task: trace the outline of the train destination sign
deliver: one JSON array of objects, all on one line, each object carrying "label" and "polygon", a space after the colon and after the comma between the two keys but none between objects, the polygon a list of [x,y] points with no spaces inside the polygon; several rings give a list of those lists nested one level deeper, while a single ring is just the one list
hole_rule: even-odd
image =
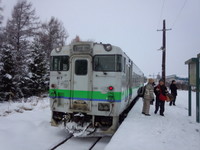
[{"label": "train destination sign", "polygon": [[73,52],[78,53],[90,53],[91,52],[91,48],[89,44],[83,44],[81,45],[74,45],[73,50]]}]

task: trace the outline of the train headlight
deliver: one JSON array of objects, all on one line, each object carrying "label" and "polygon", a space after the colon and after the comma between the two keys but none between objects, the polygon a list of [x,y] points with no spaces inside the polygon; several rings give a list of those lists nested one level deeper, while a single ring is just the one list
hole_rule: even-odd
[{"label": "train headlight", "polygon": [[58,54],[60,52],[62,48],[60,47],[58,48],[55,49],[55,50]]},{"label": "train headlight", "polygon": [[112,45],[110,44],[105,44],[103,45],[105,50],[107,51],[111,51],[112,49]]},{"label": "train headlight", "polygon": [[110,111],[110,104],[108,103],[98,103],[98,110],[101,111]]}]

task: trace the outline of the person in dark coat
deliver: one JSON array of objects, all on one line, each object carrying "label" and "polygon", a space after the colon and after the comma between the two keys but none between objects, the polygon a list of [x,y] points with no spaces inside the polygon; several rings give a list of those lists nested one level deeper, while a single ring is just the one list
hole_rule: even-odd
[{"label": "person in dark coat", "polygon": [[[163,116],[164,116],[165,107],[165,103],[166,97],[167,89],[164,83],[164,81],[162,78],[160,81],[159,79],[159,84],[154,88],[154,92],[156,96],[155,110],[154,112],[156,115],[159,109],[160,109],[160,115]],[[161,95],[163,96],[160,96]]]},{"label": "person in dark coat", "polygon": [[169,105],[171,106],[173,104],[175,107],[175,103],[177,94],[177,89],[178,89],[176,85],[176,81],[174,80],[172,80],[172,82],[170,86],[171,94],[172,94],[174,99],[171,101]]}]

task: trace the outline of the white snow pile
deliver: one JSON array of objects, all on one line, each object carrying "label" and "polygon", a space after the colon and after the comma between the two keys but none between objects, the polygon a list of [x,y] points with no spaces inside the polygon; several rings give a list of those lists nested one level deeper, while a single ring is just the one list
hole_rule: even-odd
[{"label": "white snow pile", "polygon": [[151,106],[151,116],[145,116],[141,114],[142,108],[142,101],[141,99],[137,102],[135,106],[130,112],[125,120],[117,131],[112,138],[110,142],[105,149],[108,150],[200,150],[200,123],[196,123],[195,116],[196,118],[196,110],[195,106],[196,102],[196,97],[195,93],[192,93],[193,101],[192,100],[193,108],[193,116],[191,117],[188,116],[188,95],[187,91],[178,91],[178,95],[177,99],[176,106],[169,106],[169,102],[165,104],[165,117],[163,117],[158,114],[154,114],[154,105]]},{"label": "white snow pile", "polygon": [[6,73],[5,76],[6,78],[11,79],[12,77],[10,74]]},{"label": "white snow pile", "polygon": [[23,113],[25,111],[30,111],[34,109],[43,108],[49,107],[49,103],[48,98],[42,98],[34,96],[31,97],[26,99],[22,99],[17,102],[10,101],[8,102],[5,101],[4,103],[0,103],[0,116],[6,116],[13,113]]}]

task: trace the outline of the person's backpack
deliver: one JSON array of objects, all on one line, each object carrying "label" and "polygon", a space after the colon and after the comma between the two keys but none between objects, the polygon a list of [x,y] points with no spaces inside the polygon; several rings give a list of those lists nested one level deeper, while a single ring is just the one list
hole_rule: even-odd
[{"label": "person's backpack", "polygon": [[146,86],[143,86],[139,88],[137,92],[137,93],[139,97],[144,97]]}]

